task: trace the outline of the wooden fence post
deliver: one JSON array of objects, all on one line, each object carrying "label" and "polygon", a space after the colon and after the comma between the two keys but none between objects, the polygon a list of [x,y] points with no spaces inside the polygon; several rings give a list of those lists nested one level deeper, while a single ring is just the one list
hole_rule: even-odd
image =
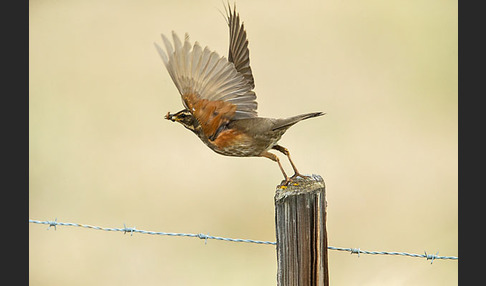
[{"label": "wooden fence post", "polygon": [[304,286],[329,285],[326,219],[326,206],[325,185],[321,176],[313,175],[309,177],[297,178],[285,187],[278,186],[275,195],[275,206],[278,268],[277,273],[277,286],[300,285]]}]

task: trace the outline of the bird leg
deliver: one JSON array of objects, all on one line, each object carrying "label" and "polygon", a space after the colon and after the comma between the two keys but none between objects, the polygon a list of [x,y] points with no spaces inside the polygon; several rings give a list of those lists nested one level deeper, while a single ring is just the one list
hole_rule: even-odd
[{"label": "bird leg", "polygon": [[279,145],[275,145],[271,148],[277,150],[281,152],[287,156],[294,171],[294,175],[289,179],[292,179],[298,176],[304,177],[300,174],[297,169],[290,157],[290,154],[287,148],[284,147]]},{"label": "bird leg", "polygon": [[268,158],[278,163],[280,169],[282,173],[285,178],[285,183],[282,185],[287,185],[290,181],[289,177],[288,177],[283,168],[278,157],[274,154],[267,151],[264,151],[260,156]]}]

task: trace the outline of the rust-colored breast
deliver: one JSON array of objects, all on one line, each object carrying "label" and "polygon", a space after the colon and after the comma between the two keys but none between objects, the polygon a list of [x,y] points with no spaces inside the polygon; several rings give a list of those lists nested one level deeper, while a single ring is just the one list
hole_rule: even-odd
[{"label": "rust-colored breast", "polygon": [[220,133],[218,136],[212,143],[220,149],[223,149],[228,147],[229,146],[235,145],[236,142],[240,142],[245,140],[246,138],[245,137],[246,135],[239,131],[234,129],[229,129],[231,130],[226,130]]},{"label": "rust-colored breast", "polygon": [[242,157],[253,156],[259,156],[266,146],[259,146],[254,144],[256,143],[252,137],[245,133],[239,130],[235,129],[227,129],[220,133],[214,141],[209,143],[212,144],[211,148],[218,153],[228,156],[238,156]]}]

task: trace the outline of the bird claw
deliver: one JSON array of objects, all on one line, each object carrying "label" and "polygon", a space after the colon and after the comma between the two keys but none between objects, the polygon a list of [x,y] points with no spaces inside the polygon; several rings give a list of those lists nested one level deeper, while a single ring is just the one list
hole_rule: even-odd
[{"label": "bird claw", "polygon": [[311,176],[303,175],[299,173],[296,173],[289,178],[288,177],[279,185],[276,187],[282,188],[286,188],[291,184],[295,186],[299,185],[299,183],[293,181],[296,180],[299,178],[305,179],[306,178],[311,178]]},{"label": "bird claw", "polygon": [[294,175],[290,177],[290,181],[292,181],[294,179],[300,178],[299,177],[303,179],[308,178],[312,178],[312,176],[304,175],[303,175],[299,173],[295,173]]}]

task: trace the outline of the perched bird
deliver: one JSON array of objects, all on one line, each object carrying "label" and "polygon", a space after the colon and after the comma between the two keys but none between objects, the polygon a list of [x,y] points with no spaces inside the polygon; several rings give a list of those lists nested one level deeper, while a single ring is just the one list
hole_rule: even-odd
[{"label": "perched bird", "polygon": [[[245,157],[265,157],[277,162],[285,179],[284,186],[294,178],[301,175],[292,161],[288,150],[277,143],[287,129],[302,120],[323,115],[325,113],[317,112],[304,114],[282,119],[257,117],[257,105],[252,72],[250,65],[248,43],[246,32],[234,6],[233,11],[229,5],[226,11],[227,22],[230,34],[228,58],[222,57],[206,48],[202,49],[198,42],[191,46],[187,33],[183,44],[174,32],[172,32],[173,44],[162,34],[165,50],[155,43],[156,48],[160,55],[173,81],[181,95],[184,109],[174,114],[167,113],[165,119],[177,122],[193,132],[210,148],[217,153],[228,156]],[[268,151],[272,149],[279,151],[287,156],[295,173],[291,178],[287,176],[277,156]]]}]

